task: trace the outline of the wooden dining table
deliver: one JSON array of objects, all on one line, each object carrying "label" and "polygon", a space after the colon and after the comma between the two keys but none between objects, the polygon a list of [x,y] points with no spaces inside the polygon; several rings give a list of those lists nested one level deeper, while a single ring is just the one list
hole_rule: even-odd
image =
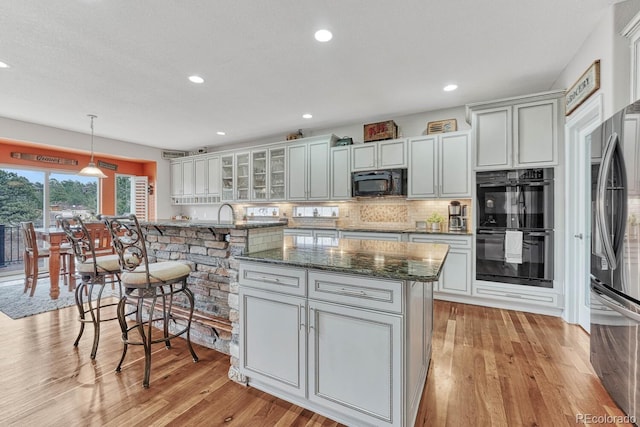
[{"label": "wooden dining table", "polygon": [[[60,275],[60,254],[61,244],[67,242],[67,236],[62,228],[50,227],[52,228],[35,228],[37,238],[48,243],[49,253],[49,261],[50,297],[55,300],[59,297],[60,291],[59,283]],[[75,268],[74,257],[71,255],[68,268],[71,273],[69,276],[69,288],[74,290],[76,285],[74,272]]]}]

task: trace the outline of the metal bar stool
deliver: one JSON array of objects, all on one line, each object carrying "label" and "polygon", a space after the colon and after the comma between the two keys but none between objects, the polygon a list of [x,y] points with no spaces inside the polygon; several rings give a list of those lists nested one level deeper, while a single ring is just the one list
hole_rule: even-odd
[{"label": "metal bar stool", "polygon": [[77,308],[79,312],[80,330],[74,344],[77,348],[87,323],[93,324],[94,330],[94,338],[91,353],[91,359],[95,359],[100,336],[100,323],[117,319],[115,313],[106,319],[102,317],[102,311],[108,307],[118,306],[117,302],[102,302],[102,296],[108,277],[113,289],[116,282],[118,286],[119,298],[123,297],[120,282],[120,268],[118,255],[114,254],[111,247],[110,238],[107,242],[104,237],[108,232],[103,223],[84,223],[80,217],[75,216],[70,220],[57,215],[57,220],[67,236],[73,250],[76,261],[76,270],[81,277],[81,282],[75,291],[75,299]]},{"label": "metal bar stool", "polygon": [[[118,317],[122,332],[123,353],[115,371],[120,372],[129,345],[143,345],[145,355],[145,363],[143,387],[148,388],[151,364],[151,345],[164,342],[167,349],[171,347],[170,340],[186,333],[186,341],[194,363],[199,360],[193,349],[190,338],[190,330],[194,307],[194,295],[186,285],[186,279],[192,270],[189,265],[176,261],[166,261],[149,263],[144,236],[136,216],[132,214],[127,216],[99,216],[105,223],[111,234],[113,245],[118,255],[122,272],[121,281],[125,292],[118,305]],[[185,296],[189,312],[184,329],[176,325],[177,331],[169,331],[170,321],[177,322],[172,313],[174,297],[180,295]],[[154,324],[162,329],[162,336],[158,338],[159,332],[153,333]],[[135,322],[128,324],[126,317],[135,313]],[[136,340],[129,333],[134,330],[138,331],[140,339]],[[130,312],[126,312],[127,305],[131,308]]]}]

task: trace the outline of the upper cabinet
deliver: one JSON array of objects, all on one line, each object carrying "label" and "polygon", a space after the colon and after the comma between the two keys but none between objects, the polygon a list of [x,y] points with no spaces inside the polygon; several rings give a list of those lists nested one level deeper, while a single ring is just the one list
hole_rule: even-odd
[{"label": "upper cabinet", "polygon": [[414,199],[427,198],[450,198],[471,197],[471,174],[469,138],[469,132],[454,132],[409,138],[408,143],[409,154],[408,183],[408,198]]},{"label": "upper cabinet", "polygon": [[286,196],[285,190],[286,178],[285,174],[286,166],[286,152],[284,147],[275,147],[269,149],[269,169],[268,167],[269,175],[269,200],[279,201],[280,200],[285,200]]},{"label": "upper cabinet", "polygon": [[173,204],[198,204],[215,203],[219,201],[220,193],[220,157],[217,155],[206,155],[180,159],[175,159],[171,161],[171,195]]},{"label": "upper cabinet", "polygon": [[407,168],[407,144],[406,139],[396,139],[392,140],[381,141],[352,145],[351,148],[351,171],[362,171],[380,169]]},{"label": "upper cabinet", "polygon": [[349,145],[330,148],[330,200],[346,200],[351,198],[351,177],[350,162],[351,150]]},{"label": "upper cabinet", "polygon": [[286,175],[287,187],[287,200],[329,200],[329,150],[332,142],[337,138],[333,135],[328,136],[305,138],[304,142],[294,143],[287,146],[287,171]]},{"label": "upper cabinet", "polygon": [[474,166],[476,170],[553,166],[558,164],[563,137],[562,129],[563,124],[562,103],[564,92],[557,91],[527,96],[467,105],[467,119],[471,121],[474,144]]}]

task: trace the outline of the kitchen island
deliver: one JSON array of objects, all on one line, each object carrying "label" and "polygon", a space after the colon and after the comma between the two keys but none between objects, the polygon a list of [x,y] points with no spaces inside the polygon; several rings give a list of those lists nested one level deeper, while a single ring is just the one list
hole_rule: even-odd
[{"label": "kitchen island", "polygon": [[395,426],[413,426],[430,362],[433,319],[433,282],[438,279],[448,252],[448,245],[436,244],[340,239],[324,244],[288,235],[280,247],[236,256],[240,262],[239,289],[239,370],[248,384],[348,425]]}]

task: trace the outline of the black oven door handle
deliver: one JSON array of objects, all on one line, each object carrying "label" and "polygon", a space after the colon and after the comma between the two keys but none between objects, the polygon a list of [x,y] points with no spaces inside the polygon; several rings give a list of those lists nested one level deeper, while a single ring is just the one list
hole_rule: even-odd
[{"label": "black oven door handle", "polygon": [[484,230],[478,230],[477,233],[480,234],[488,234],[492,235],[505,234],[505,231]]},{"label": "black oven door handle", "polygon": [[552,233],[548,232],[524,232],[523,231],[524,235],[535,237],[546,237],[550,235]]},{"label": "black oven door handle", "polygon": [[478,186],[480,188],[489,188],[502,187],[510,185],[509,183],[503,182],[498,182],[496,183],[479,183]]}]

